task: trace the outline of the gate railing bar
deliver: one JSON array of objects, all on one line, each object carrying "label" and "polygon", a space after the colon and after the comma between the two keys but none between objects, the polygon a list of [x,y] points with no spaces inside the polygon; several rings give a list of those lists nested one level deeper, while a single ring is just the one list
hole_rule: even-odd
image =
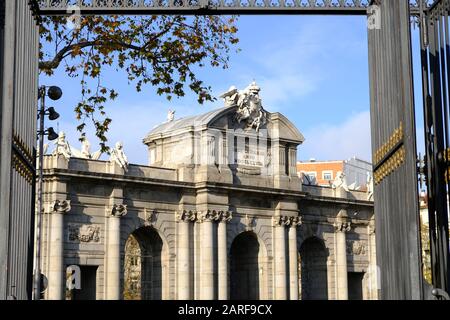
[{"label": "gate railing bar", "polygon": [[[435,210],[435,193],[433,185],[433,178],[434,167],[432,159],[433,151],[433,147],[431,107],[431,102],[429,74],[428,52],[427,50],[429,43],[428,29],[430,29],[429,22],[421,3],[420,26],[421,58],[422,84],[423,98],[424,120],[425,152],[425,163],[426,181],[428,192],[427,194],[428,198],[429,232],[430,242],[430,255],[431,265],[434,266],[437,260],[436,253],[436,240],[434,212]],[[434,267],[432,267],[432,279],[436,278]]]}]

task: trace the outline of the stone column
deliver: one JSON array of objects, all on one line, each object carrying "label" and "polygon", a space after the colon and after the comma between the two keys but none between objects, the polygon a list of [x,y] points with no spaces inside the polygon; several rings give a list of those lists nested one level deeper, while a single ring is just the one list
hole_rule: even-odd
[{"label": "stone column", "polygon": [[119,300],[121,296],[120,287],[120,276],[121,272],[120,265],[121,260],[120,253],[120,230],[121,218],[127,214],[127,206],[122,204],[115,204],[109,213],[108,230],[108,235],[106,271],[106,300]]},{"label": "stone column", "polygon": [[351,227],[351,224],[345,220],[345,218],[339,216],[335,224],[336,236],[336,265],[337,299],[340,300],[348,300],[348,279],[346,243],[346,232],[350,231]]},{"label": "stone column", "polygon": [[218,230],[218,287],[218,300],[225,300],[229,299],[228,273],[228,265],[227,242],[227,224],[232,218],[231,212],[221,212],[219,219]]},{"label": "stone column", "polygon": [[289,296],[290,300],[299,300],[299,292],[298,269],[298,259],[297,236],[297,228],[301,223],[300,217],[291,217],[289,223],[288,240],[289,238]]},{"label": "stone column", "polygon": [[64,214],[71,211],[70,200],[63,200],[65,201],[56,200],[50,209],[51,216],[50,237],[50,246],[48,276],[48,300],[65,300],[65,290],[64,250]]},{"label": "stone column", "polygon": [[200,255],[201,259],[200,266],[201,270],[200,281],[200,300],[215,300],[214,275],[214,258],[213,235],[213,230],[214,226],[213,221],[215,217],[212,212],[208,210],[209,211],[203,212],[199,215],[198,223],[201,223],[201,241],[200,239],[201,250]]},{"label": "stone column", "polygon": [[287,300],[287,286],[286,253],[285,228],[287,220],[287,216],[277,216],[273,218],[274,236],[274,258],[275,286],[274,299],[277,300]]},{"label": "stone column", "polygon": [[192,273],[190,261],[190,239],[189,235],[190,231],[190,222],[196,220],[196,213],[191,211],[184,211],[181,213],[176,215],[176,219],[178,223],[177,244],[178,247],[177,252],[177,300],[187,300],[192,299],[191,292],[191,273]]}]

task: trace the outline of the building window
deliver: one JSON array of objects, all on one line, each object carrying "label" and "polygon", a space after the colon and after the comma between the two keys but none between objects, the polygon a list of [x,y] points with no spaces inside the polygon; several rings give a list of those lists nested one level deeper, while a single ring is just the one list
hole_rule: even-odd
[{"label": "building window", "polygon": [[317,182],[317,173],[315,172],[306,172],[305,174],[307,179],[310,184],[316,184]]},{"label": "building window", "polygon": [[328,181],[332,180],[333,178],[333,172],[331,171],[323,171],[322,174],[322,179]]}]

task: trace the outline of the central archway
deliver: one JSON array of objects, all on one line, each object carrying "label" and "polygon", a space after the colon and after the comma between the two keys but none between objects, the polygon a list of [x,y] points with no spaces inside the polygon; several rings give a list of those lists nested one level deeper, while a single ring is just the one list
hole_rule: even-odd
[{"label": "central archway", "polygon": [[258,300],[261,296],[260,287],[259,262],[260,250],[260,245],[255,234],[251,232],[244,232],[237,236],[232,243],[230,253],[230,298],[233,300]]},{"label": "central archway", "polygon": [[124,269],[124,299],[129,300],[159,300],[163,299],[163,242],[157,231],[151,227],[142,227],[133,232],[128,238],[125,246]]}]

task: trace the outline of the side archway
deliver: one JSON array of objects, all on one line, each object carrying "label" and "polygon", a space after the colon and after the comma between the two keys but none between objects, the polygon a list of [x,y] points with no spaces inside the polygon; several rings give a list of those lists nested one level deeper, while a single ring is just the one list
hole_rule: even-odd
[{"label": "side archway", "polygon": [[125,245],[124,268],[124,290],[123,295],[125,300],[160,300],[164,298],[164,289],[167,270],[164,266],[167,259],[166,249],[162,239],[156,230],[151,227],[141,227],[133,232],[128,238]]},{"label": "side archway", "polygon": [[301,300],[328,300],[328,274],[327,265],[328,251],[323,241],[316,237],[310,237],[302,243],[299,254],[300,258],[299,265],[301,281]]}]

